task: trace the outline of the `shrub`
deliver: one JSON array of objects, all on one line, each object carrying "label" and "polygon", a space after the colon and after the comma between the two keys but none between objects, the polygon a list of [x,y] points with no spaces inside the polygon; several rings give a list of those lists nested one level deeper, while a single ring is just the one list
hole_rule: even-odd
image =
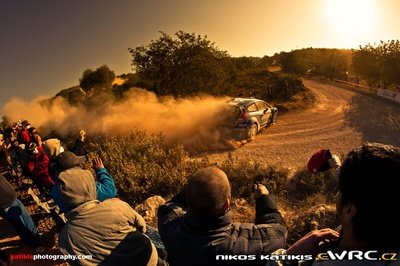
[{"label": "shrub", "polygon": [[[253,222],[254,210],[253,185],[257,182],[264,184],[272,194],[275,194],[280,209],[287,222],[289,233],[288,243],[293,243],[311,230],[336,226],[335,212],[332,204],[336,186],[335,176],[333,171],[311,175],[304,169],[296,173],[292,179],[288,178],[289,171],[268,165],[264,165],[248,160],[240,160],[229,154],[225,161],[218,165],[227,175],[230,181],[232,189],[232,208],[235,221],[248,222]],[[119,197],[133,206],[137,206],[151,196],[159,195],[166,199],[181,190],[188,177],[200,169],[214,164],[206,157],[199,159],[192,159],[180,144],[166,148],[163,135],[153,135],[140,131],[134,131],[127,135],[112,137],[102,135],[90,136],[89,153],[86,167],[90,167],[91,159],[95,156],[99,156],[114,179],[118,190]],[[74,137],[64,138],[66,148],[73,143]]]},{"label": "shrub", "polygon": [[299,76],[292,74],[280,74],[282,73],[271,76],[269,87],[266,88],[264,97],[268,99],[281,100],[287,100],[295,95],[300,92],[304,92],[305,88]]},{"label": "shrub", "polygon": [[[336,217],[335,207],[329,205],[323,204],[319,204],[314,206],[305,205],[301,208],[298,208],[294,211],[292,210],[290,215],[287,215],[286,220],[288,229],[288,234],[287,243],[289,246],[291,245],[309,232],[313,230],[317,230],[329,227],[330,228],[336,228],[338,224]],[[319,195],[317,199],[321,197],[323,195]]]},{"label": "shrub", "polygon": [[337,189],[337,183],[334,171],[330,170],[330,171],[313,174],[310,174],[307,169],[302,169],[296,173],[290,182],[290,194],[293,200],[303,200],[308,197],[316,194],[321,193],[325,196],[327,201],[331,201],[334,199]]},{"label": "shrub", "polygon": [[219,166],[228,176],[231,184],[232,192],[232,197],[239,198],[244,198],[250,201],[253,201],[253,187],[256,182],[261,183],[265,185],[271,193],[281,196],[286,195],[286,189],[288,186],[288,170],[282,169],[278,169],[272,166],[264,166],[259,163],[245,160],[238,160],[234,158],[231,153],[230,153],[225,161]]},{"label": "shrub", "polygon": [[178,192],[186,182],[188,176],[192,174],[202,167],[208,166],[209,162],[206,160],[190,160],[187,153],[181,145],[177,145],[167,149],[163,144],[164,137],[160,135],[150,135],[141,131],[136,131],[126,135],[109,138],[102,136],[96,136],[90,144],[90,149],[89,158],[93,158],[96,155],[103,159],[105,166],[112,175],[116,183],[119,196],[132,205],[142,202],[147,198],[154,195],[160,195],[163,197],[167,197]]}]

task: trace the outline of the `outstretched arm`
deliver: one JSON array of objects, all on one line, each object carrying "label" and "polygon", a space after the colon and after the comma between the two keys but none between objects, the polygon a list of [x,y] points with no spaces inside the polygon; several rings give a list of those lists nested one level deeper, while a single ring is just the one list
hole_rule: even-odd
[{"label": "outstretched arm", "polygon": [[104,167],[103,163],[101,159],[97,157],[93,159],[93,162],[96,174],[96,196],[98,200],[103,201],[109,198],[112,198],[117,196],[117,190],[113,179],[111,176]]},{"label": "outstretched arm", "polygon": [[275,201],[269,194],[269,192],[265,186],[261,184],[255,184],[254,187],[254,195],[256,202],[256,215],[255,224],[278,223],[283,225],[285,224],[282,216],[278,209]]},{"label": "outstretched arm", "polygon": [[73,147],[70,150],[78,156],[86,155],[87,153],[85,145],[86,133],[84,130],[81,130],[79,134],[79,136],[76,140]]}]

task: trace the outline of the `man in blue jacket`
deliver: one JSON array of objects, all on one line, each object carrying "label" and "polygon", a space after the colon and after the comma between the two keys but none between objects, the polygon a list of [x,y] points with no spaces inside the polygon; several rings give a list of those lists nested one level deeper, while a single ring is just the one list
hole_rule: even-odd
[{"label": "man in blue jacket", "polygon": [[[255,223],[232,223],[231,218],[230,204],[231,190],[229,181],[225,173],[217,167],[209,167],[199,171],[189,178],[187,186],[177,195],[158,209],[158,227],[161,238],[166,248],[170,265],[233,265],[240,264],[240,261],[233,261],[240,255],[251,259],[243,261],[241,265],[262,265],[266,263],[260,260],[260,256],[269,254],[279,247],[284,248],[286,241],[287,229],[274,199],[270,196],[266,187],[260,184],[255,185],[256,213]],[[231,255],[232,260],[224,260]]]},{"label": "man in blue jacket", "polygon": [[17,197],[16,193],[14,189],[2,174],[0,174],[0,216],[6,220],[15,227],[16,231],[23,242],[30,247],[37,248],[39,244],[39,240],[40,236],[37,228],[32,219],[30,215],[21,201]]},{"label": "man in blue jacket", "polygon": [[[97,200],[102,201],[107,199],[112,198],[117,196],[117,190],[113,179],[104,166],[102,160],[99,158],[94,158],[93,163],[96,174],[95,184],[96,188],[96,196]],[[88,170],[83,169],[81,166],[86,160],[86,156],[78,156],[70,151],[66,151],[59,154],[57,158],[58,167],[61,173],[62,173],[66,176],[72,176],[90,177],[94,179],[92,173]],[[59,190],[57,189],[58,185],[52,186],[52,196],[54,201],[59,207],[62,212],[66,213],[70,211],[70,209],[61,198]],[[56,177],[56,185],[58,181]]]}]

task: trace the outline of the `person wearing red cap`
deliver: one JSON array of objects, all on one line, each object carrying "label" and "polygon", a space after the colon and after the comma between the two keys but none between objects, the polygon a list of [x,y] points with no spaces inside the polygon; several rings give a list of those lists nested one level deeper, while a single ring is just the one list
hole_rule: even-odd
[{"label": "person wearing red cap", "polygon": [[329,149],[327,149],[319,148],[311,157],[308,162],[307,167],[310,173],[324,172],[332,168],[337,169],[340,165],[340,160],[337,155],[332,155]]}]

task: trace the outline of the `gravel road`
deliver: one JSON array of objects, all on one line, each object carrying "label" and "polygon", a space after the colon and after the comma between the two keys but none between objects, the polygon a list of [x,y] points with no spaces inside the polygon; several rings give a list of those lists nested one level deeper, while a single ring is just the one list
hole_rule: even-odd
[{"label": "gravel road", "polygon": [[[265,129],[257,135],[256,139],[231,152],[234,157],[244,158],[264,164],[274,165],[288,168],[292,174],[298,169],[306,165],[309,158],[318,147],[329,148],[335,154],[342,158],[348,151],[364,142],[380,142],[400,146],[400,106],[348,89],[344,89],[342,85],[333,84],[315,79],[303,79],[304,84],[316,95],[316,105],[309,109],[291,112],[279,116],[275,125]],[[209,153],[211,161],[219,162],[225,159],[228,152]]]}]

